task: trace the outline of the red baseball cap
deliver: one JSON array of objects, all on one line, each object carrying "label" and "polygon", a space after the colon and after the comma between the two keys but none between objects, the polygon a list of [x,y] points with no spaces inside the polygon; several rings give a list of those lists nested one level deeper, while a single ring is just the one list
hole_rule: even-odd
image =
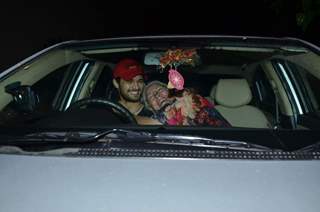
[{"label": "red baseball cap", "polygon": [[123,59],[116,65],[113,71],[113,78],[121,78],[128,81],[131,80],[138,75],[142,75],[144,78],[144,72],[142,66],[136,61],[132,59]]}]

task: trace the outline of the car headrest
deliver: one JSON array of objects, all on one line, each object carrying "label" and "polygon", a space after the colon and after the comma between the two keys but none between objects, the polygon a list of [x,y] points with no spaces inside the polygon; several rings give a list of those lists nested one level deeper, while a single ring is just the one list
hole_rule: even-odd
[{"label": "car headrest", "polygon": [[218,82],[215,95],[215,99],[218,104],[223,106],[230,107],[239,107],[247,104],[250,103],[250,102],[252,98],[252,94],[248,83],[246,79],[220,79]]}]

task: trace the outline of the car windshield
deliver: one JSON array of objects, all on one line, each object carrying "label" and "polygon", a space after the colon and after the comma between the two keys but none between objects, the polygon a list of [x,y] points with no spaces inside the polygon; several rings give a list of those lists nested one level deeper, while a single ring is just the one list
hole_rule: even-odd
[{"label": "car windshield", "polygon": [[[215,137],[223,132],[243,132],[256,131],[261,138],[264,132],[272,132],[273,137],[277,133],[277,138],[290,140],[301,132],[305,133],[298,138],[303,140],[304,136],[312,137],[320,127],[319,107],[320,101],[320,57],[318,48],[301,41],[293,39],[273,39],[233,37],[148,37],[66,42],[49,48],[2,72],[0,76],[0,106],[1,110],[0,121],[2,128],[11,129],[31,129],[35,130],[48,129],[80,129],[135,128],[173,131],[182,134],[193,134],[202,130]],[[317,138],[306,144],[317,142]],[[252,140],[257,138],[250,134]],[[237,135],[233,138],[243,138]],[[290,137],[288,132],[293,133]]]}]

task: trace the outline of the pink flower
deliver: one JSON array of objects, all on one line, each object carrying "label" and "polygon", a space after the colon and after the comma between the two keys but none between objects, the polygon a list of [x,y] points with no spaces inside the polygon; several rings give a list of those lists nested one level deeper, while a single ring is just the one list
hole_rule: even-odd
[{"label": "pink flower", "polygon": [[169,76],[168,74],[169,81],[172,85],[172,86],[178,90],[183,90],[184,88],[184,79],[182,75],[176,70],[172,69],[169,70]]},{"label": "pink flower", "polygon": [[206,107],[214,107],[214,105],[205,98],[204,98],[200,96],[199,95],[199,99],[201,104],[200,108],[201,106],[201,108]]},{"label": "pink flower", "polygon": [[184,121],[186,118],[182,115],[180,107],[179,109],[171,109],[168,111],[166,111],[167,123],[169,125],[183,125]]}]

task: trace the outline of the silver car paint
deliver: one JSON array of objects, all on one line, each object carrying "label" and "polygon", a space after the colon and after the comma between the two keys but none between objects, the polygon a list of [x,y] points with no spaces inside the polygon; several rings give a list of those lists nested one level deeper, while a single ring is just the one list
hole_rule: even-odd
[{"label": "silver car paint", "polygon": [[204,212],[214,211],[239,212],[262,211],[320,212],[320,161],[269,161],[247,160],[197,159],[163,159],[141,158],[78,158],[35,156],[7,155],[0,155],[0,212],[55,212],[60,211],[95,212],[134,211],[141,212],[164,211]]}]

